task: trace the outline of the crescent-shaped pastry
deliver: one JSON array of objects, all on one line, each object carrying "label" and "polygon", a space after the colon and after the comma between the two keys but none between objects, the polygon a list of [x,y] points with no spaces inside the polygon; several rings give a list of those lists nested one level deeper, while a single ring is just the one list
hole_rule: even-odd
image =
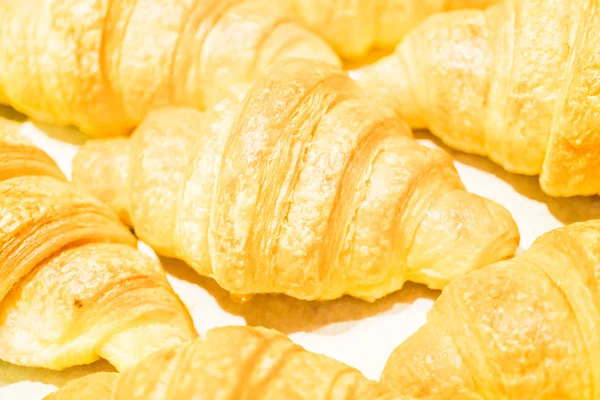
[{"label": "crescent-shaped pastry", "polygon": [[332,299],[347,294],[372,301],[401,288],[406,279],[439,289],[463,273],[514,255],[520,237],[510,214],[498,204],[466,192],[449,156],[444,151],[423,147],[412,139],[410,130],[390,109],[364,101],[364,93],[344,72],[328,64],[304,60],[290,60],[273,67],[267,77],[256,82],[240,105],[230,104],[205,113],[185,108],[169,108],[151,113],[130,138],[87,142],[76,157],[73,166],[74,182],[115,208],[133,226],[137,235],[162,255],[183,259],[200,273],[214,278],[222,287],[239,296],[260,293],[284,293],[300,299]]},{"label": "crescent-shaped pastry", "polygon": [[539,176],[541,187],[548,195],[556,196],[595,195],[600,193],[600,39],[600,0],[506,0],[485,10],[466,10],[439,14],[432,17],[407,35],[394,54],[367,68],[361,78],[362,85],[382,102],[392,107],[414,128],[427,128],[449,145],[463,151],[487,156],[510,172]]},{"label": "crescent-shaped pastry", "polygon": [[387,361],[382,380],[403,394],[429,400],[455,399],[482,400],[486,399],[593,400],[600,396],[600,262],[600,220],[592,220],[557,229],[539,237],[530,248],[511,260],[491,265],[457,279],[445,288],[429,313],[426,324],[396,349]]},{"label": "crescent-shaped pastry", "polygon": [[129,367],[161,347],[174,345],[193,339],[196,334],[189,314],[170,286],[159,264],[139,251],[136,239],[109,208],[57,177],[62,175],[52,160],[25,139],[6,132],[5,127],[0,127],[0,241],[0,359],[19,365],[60,369],[92,362],[104,357],[118,369]]},{"label": "crescent-shaped pastry", "polygon": [[329,46],[316,35],[293,21],[276,7],[266,7],[261,0],[185,0],[19,0],[0,2],[0,101],[35,119],[55,124],[74,125],[86,133],[101,137],[127,134],[140,123],[150,110],[167,105],[189,106],[202,109],[216,103],[231,90],[229,86],[238,86],[264,74],[267,67],[277,60],[293,57],[307,57],[339,64],[338,57]]}]

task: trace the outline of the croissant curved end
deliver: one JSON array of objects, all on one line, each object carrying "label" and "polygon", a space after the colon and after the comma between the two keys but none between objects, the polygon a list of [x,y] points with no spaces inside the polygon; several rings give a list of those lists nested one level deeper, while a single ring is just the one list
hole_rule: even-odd
[{"label": "croissant curved end", "polygon": [[439,197],[417,230],[409,256],[408,280],[425,284],[430,288],[440,290],[453,280],[469,272],[495,262],[513,257],[520,242],[520,235],[516,223],[507,209],[493,201],[465,191],[458,190],[448,192]]},{"label": "croissant curved end", "polygon": [[106,140],[102,139],[87,141],[79,151],[73,160],[72,181],[74,185],[81,188],[112,208],[126,225],[132,226],[129,214],[128,193],[128,182],[129,176],[128,167],[130,146],[128,140],[124,138]]},{"label": "croissant curved end", "polygon": [[427,125],[413,90],[409,72],[403,57],[400,44],[395,53],[384,58],[360,71],[358,78],[358,82],[369,95],[379,102],[391,108],[399,114],[403,120],[407,122],[412,129],[425,129]]}]

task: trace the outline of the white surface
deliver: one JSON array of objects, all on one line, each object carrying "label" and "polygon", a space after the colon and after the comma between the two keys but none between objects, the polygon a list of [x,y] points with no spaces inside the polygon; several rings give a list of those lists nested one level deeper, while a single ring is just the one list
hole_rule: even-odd
[{"label": "white surface", "polygon": [[[249,303],[243,305],[233,302],[225,292],[209,279],[201,277],[182,263],[172,260],[162,260],[173,286],[189,309],[200,333],[217,326],[237,324],[261,325],[278,329],[290,335],[293,340],[312,351],[323,353],[356,367],[369,377],[377,379],[390,352],[402,341],[422,325],[437,293],[418,285],[407,284],[404,289],[373,304],[350,298],[320,303],[299,301],[282,296],[257,296]],[[512,175],[485,159],[447,150],[455,157],[457,168],[469,190],[493,199],[507,207],[512,213],[519,226],[522,235],[521,248],[527,248],[537,236],[563,224],[600,216],[600,199],[594,198],[552,199],[540,191],[536,178]],[[100,362],[88,367],[80,367],[61,372],[22,368],[0,363],[0,399],[37,400],[67,380],[89,372],[111,368],[105,363]],[[63,170],[70,176],[70,162],[83,138],[79,133],[26,122],[22,131],[55,158]],[[428,146],[441,145],[429,135],[417,133],[418,140]]]}]

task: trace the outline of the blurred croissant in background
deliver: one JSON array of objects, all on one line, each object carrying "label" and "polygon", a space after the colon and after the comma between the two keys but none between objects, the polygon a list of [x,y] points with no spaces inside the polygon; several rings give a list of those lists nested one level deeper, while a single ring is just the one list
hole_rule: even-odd
[{"label": "blurred croissant in background", "polygon": [[294,18],[317,33],[333,46],[337,53],[348,60],[363,57],[373,48],[383,49],[392,48],[399,43],[403,36],[413,27],[430,15],[438,12],[463,8],[483,8],[500,0],[336,0],[264,0],[282,8]]},{"label": "blurred croissant in background", "polygon": [[139,251],[135,238],[112,211],[95,199],[81,193],[68,183],[54,162],[47,155],[18,133],[18,125],[0,119],[0,359],[14,364],[59,369],[90,363],[103,357],[118,369],[124,369],[140,361],[159,348],[181,343],[195,338],[196,334],[189,314],[170,286],[159,264]]},{"label": "blurred croissant in background", "polygon": [[591,400],[598,398],[600,389],[600,281],[598,271],[600,264],[600,220],[591,220],[560,228],[540,236],[529,249],[513,259],[488,266],[457,279],[445,288],[428,315],[427,323],[395,350],[388,360],[381,380],[403,394],[429,400],[463,399],[476,400],[490,399]]},{"label": "blurred croissant in background", "polygon": [[0,2],[0,102],[36,119],[55,124],[74,125],[86,133],[96,136],[111,136],[128,134],[154,108],[167,105],[184,105],[202,109],[218,102],[233,86],[252,81],[275,61],[293,56],[318,59],[339,65],[338,58],[331,48],[315,34],[293,22],[276,7],[265,7],[261,0],[196,0],[184,1],[136,0],[21,0]]},{"label": "blurred croissant in background", "polygon": [[395,109],[414,128],[428,128],[450,146],[464,151],[487,156],[511,172],[540,176],[541,187],[549,196],[600,195],[600,33],[600,0],[507,0],[483,11],[465,10],[435,15],[411,32],[397,48],[394,54],[366,69],[361,78],[362,85],[376,97]]},{"label": "blurred croissant in background", "polygon": [[357,370],[325,356],[312,353],[293,343],[283,335],[273,330],[240,326],[218,328],[208,331],[205,338],[156,353],[140,364],[122,373],[97,373],[72,381],[59,391],[49,395],[45,400],[101,399],[112,400],[154,399],[167,400],[213,400],[244,399],[279,400],[283,399],[300,400],[349,400],[353,399],[384,400],[410,400],[377,383],[367,379]]},{"label": "blurred croissant in background", "polygon": [[347,294],[372,301],[400,289],[406,280],[427,284],[431,288],[441,289],[453,278],[484,265],[513,256],[519,241],[518,229],[507,210],[491,201],[466,192],[449,156],[441,150],[423,147],[412,139],[410,130],[391,110],[363,100],[364,92],[342,71],[325,63],[305,60],[289,60],[277,65],[251,88],[241,105],[231,102],[220,110],[204,112],[183,108],[171,108],[151,113],[130,138],[86,142],[73,163],[73,181],[111,206],[133,226],[137,235],[162,255],[183,259],[201,274],[213,277],[222,287],[234,294],[283,293],[303,300],[332,299]]}]

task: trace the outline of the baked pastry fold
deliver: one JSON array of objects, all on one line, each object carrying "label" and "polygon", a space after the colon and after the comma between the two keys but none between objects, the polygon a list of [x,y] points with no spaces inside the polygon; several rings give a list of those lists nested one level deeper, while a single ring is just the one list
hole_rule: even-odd
[{"label": "baked pastry fold", "polygon": [[449,145],[463,151],[487,156],[510,172],[539,176],[541,188],[551,196],[600,195],[600,102],[598,94],[598,64],[600,57],[597,44],[600,39],[600,3],[596,0],[573,1],[567,0],[506,0],[483,11],[465,10],[435,15],[408,34],[392,55],[367,68],[361,79],[362,85],[381,101],[395,109],[414,128],[427,128]]},{"label": "baked pastry fold", "polygon": [[0,119],[0,181],[19,176],[30,175],[51,176],[57,179],[65,180],[64,175],[54,161],[42,150],[34,145],[20,133],[20,124],[6,119]]},{"label": "baked pastry fold", "polygon": [[51,159],[25,139],[0,128],[0,152],[3,157],[0,169],[0,181],[0,359],[14,364],[59,369],[89,363],[104,357],[119,370],[133,365],[157,349],[191,340],[196,334],[189,314],[169,284],[159,263],[137,250],[137,240],[110,209],[95,199],[77,190],[63,179],[55,178],[63,175]]},{"label": "baked pastry fold", "polygon": [[168,105],[178,105],[199,108],[209,107],[228,95],[230,87],[253,81],[273,62],[294,56],[312,58],[338,64],[339,60],[331,48],[315,34],[295,23],[276,7],[265,7],[261,0],[189,0],[185,1],[137,0],[23,0],[1,2],[0,10],[4,22],[0,26],[0,101],[35,119],[54,124],[73,125],[88,134],[101,137],[129,134],[152,109]]},{"label": "baked pastry fold", "polygon": [[309,352],[294,344],[283,335],[275,331],[262,328],[241,326],[217,328],[208,331],[205,338],[153,354],[145,361],[122,373],[102,373],[90,375],[71,382],[59,391],[48,396],[45,400],[60,400],[79,399],[83,393],[86,399],[127,399],[196,400],[255,399],[269,400],[282,399],[307,400],[334,399],[409,400],[376,383],[367,379],[355,369],[322,355]]},{"label": "baked pastry fold", "polygon": [[484,8],[500,0],[357,0],[353,1],[337,0],[264,0],[283,8],[294,18],[320,35],[343,57],[349,59],[359,59],[365,56],[373,49],[390,49],[397,45],[406,34],[419,23],[431,15],[444,11],[467,8]]},{"label": "baked pastry fold", "polygon": [[514,254],[518,241],[518,230],[509,213],[498,204],[466,192],[449,156],[444,151],[422,147],[412,139],[410,129],[389,109],[364,100],[364,94],[344,72],[328,64],[298,59],[277,64],[266,77],[256,82],[241,103],[229,102],[205,113],[185,108],[168,108],[151,113],[130,138],[86,142],[73,163],[73,181],[112,207],[133,226],[137,235],[162,255],[183,259],[201,274],[212,277],[232,294],[283,293],[302,299],[331,299],[347,294],[372,301],[401,288],[407,279],[440,289],[456,276]]},{"label": "baked pastry fold", "polygon": [[553,399],[576,400],[597,399],[600,388],[600,341],[597,334],[600,323],[600,296],[598,274],[600,255],[600,220],[590,220],[551,231],[538,238],[530,248],[513,259],[488,266],[457,279],[445,288],[428,315],[427,323],[395,350],[388,360],[381,379],[400,393],[422,399]]}]

